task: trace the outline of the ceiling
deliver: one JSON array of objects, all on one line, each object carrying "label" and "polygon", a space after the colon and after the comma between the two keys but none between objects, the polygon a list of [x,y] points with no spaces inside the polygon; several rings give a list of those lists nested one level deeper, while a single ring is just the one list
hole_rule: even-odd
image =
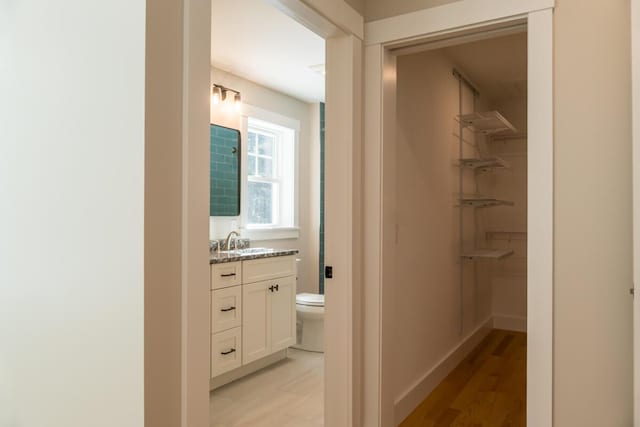
[{"label": "ceiling", "polygon": [[527,88],[527,34],[522,33],[444,48],[443,52],[449,57],[459,70],[463,72],[479,89],[482,96],[492,100],[497,100],[518,97],[525,97]]},{"label": "ceiling", "polygon": [[325,63],[325,41],[320,37],[279,10],[265,0],[212,0],[212,27],[211,60],[213,66],[259,84],[308,102],[324,101],[324,77],[322,73],[309,68]]}]

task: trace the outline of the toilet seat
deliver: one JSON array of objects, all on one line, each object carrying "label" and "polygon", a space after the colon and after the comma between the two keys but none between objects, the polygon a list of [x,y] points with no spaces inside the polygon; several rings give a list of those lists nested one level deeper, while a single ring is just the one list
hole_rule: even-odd
[{"label": "toilet seat", "polygon": [[299,305],[313,307],[324,307],[324,296],[325,295],[321,294],[301,293],[296,295],[296,304]]}]

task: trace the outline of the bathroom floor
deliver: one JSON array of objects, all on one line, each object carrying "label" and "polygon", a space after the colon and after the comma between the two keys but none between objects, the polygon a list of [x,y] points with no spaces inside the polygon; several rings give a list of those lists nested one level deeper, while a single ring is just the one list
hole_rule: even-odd
[{"label": "bathroom floor", "polygon": [[288,349],[288,358],[271,366],[213,391],[210,396],[210,427],[316,427],[324,425],[324,354],[292,349]]}]

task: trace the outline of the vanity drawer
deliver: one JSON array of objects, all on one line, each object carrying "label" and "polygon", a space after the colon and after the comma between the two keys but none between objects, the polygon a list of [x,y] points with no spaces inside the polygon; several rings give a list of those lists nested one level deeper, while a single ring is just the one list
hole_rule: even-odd
[{"label": "vanity drawer", "polygon": [[242,313],[242,286],[235,286],[211,291],[211,332],[216,333],[237,327],[241,325]]},{"label": "vanity drawer", "polygon": [[243,283],[251,283],[268,280],[281,277],[296,275],[296,265],[295,256],[283,256],[279,257],[274,257],[243,261]]},{"label": "vanity drawer", "polygon": [[211,335],[211,377],[215,377],[219,375],[237,368],[241,366],[242,355],[241,342],[241,327],[232,329]]},{"label": "vanity drawer", "polygon": [[242,273],[241,262],[228,262],[230,263],[212,264],[211,267],[211,289],[218,289],[238,285],[242,282]]}]

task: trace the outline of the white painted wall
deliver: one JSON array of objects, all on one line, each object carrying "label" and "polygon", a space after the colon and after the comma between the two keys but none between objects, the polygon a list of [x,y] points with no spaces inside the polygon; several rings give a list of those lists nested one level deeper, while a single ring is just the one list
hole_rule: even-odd
[{"label": "white painted wall", "polygon": [[[298,213],[299,239],[253,240],[252,247],[295,248],[300,250],[298,292],[318,293],[319,211],[320,207],[319,192],[320,179],[319,168],[320,161],[319,110],[316,106],[270,89],[221,70],[212,67],[212,82],[241,91],[243,103],[296,120],[300,123],[300,129],[298,145],[298,158],[299,162],[298,173]],[[214,106],[211,111],[211,123],[241,129],[242,114]],[[232,227],[231,220],[240,224],[238,217],[211,217],[210,238],[225,238]]]},{"label": "white painted wall", "polygon": [[0,171],[0,393],[0,425],[29,427],[110,426],[138,427],[144,424],[143,367],[144,111],[145,81],[145,3],[119,0],[100,3],[71,0],[59,4],[45,1],[0,2]]},{"label": "white painted wall", "polygon": [[[459,275],[460,257],[458,209],[458,138],[453,134],[459,132],[455,118],[459,110],[459,92],[458,81],[452,74],[453,64],[438,50],[398,57],[397,128],[397,163],[396,186],[398,233],[396,252],[396,277],[393,283],[394,301],[393,315],[394,341],[394,391],[396,401],[407,393],[449,353],[457,347],[467,335],[491,316],[491,290],[487,281],[475,280],[473,262],[464,261],[464,332],[460,333],[460,308]],[[472,209],[464,209],[465,246],[470,249],[474,246],[475,224]],[[470,89],[463,85],[463,102],[465,113],[473,110],[473,100]],[[464,176],[465,192],[474,192],[473,172],[467,171]],[[465,157],[475,156],[474,147],[465,144]],[[473,142],[473,135],[465,131],[465,139]]]},{"label": "white painted wall", "polygon": [[[630,5],[628,0],[612,2],[604,0],[591,1],[588,8],[581,0],[559,0],[554,15],[555,97],[554,102],[555,141],[554,344],[554,426],[573,425],[590,426],[613,425],[628,426],[633,424],[632,327],[632,298],[629,293],[632,281],[631,128]],[[596,411],[584,411],[593,407],[601,408]]]}]

